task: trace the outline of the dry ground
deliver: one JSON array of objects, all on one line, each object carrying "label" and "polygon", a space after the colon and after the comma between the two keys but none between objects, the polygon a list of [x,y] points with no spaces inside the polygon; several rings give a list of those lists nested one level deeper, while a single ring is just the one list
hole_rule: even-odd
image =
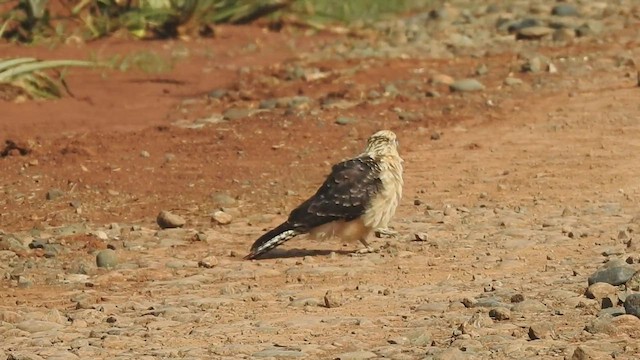
[{"label": "dry ground", "polygon": [[[315,61],[312,66],[331,74],[325,79],[273,82],[305,52],[335,40],[332,35],[293,37],[252,27],[222,28],[218,39],[187,42],[134,42],[114,39],[78,46],[60,46],[53,49],[0,45],[2,54],[60,58],[96,54],[105,57],[148,49],[176,62],[172,71],[153,74],[93,69],[71,71],[66,79],[75,97],[47,102],[0,103],[0,136],[32,147],[30,155],[0,157],[0,230],[17,234],[24,244],[39,238],[64,247],[52,259],[37,249],[3,253],[6,276],[0,280],[0,331],[5,358],[197,358],[368,358],[379,355],[394,358],[541,358],[570,357],[580,345],[594,357],[637,358],[640,354],[638,322],[595,333],[584,331],[599,311],[584,295],[588,277],[609,257],[629,257],[621,231],[633,238],[640,213],[640,93],[631,68],[613,66],[613,56],[631,45],[612,42],[541,49],[548,57],[573,59],[598,55],[580,65],[557,62],[558,74],[515,73],[525,84],[510,89],[501,82],[522,60],[510,53],[442,60],[419,59]],[[269,259],[250,262],[240,260],[254,239],[315,190],[332,163],[360,151],[368,134],[383,127],[398,132],[406,165],[406,188],[393,226],[399,233],[398,239],[373,239],[380,252],[355,258],[349,254],[355,245],[294,239]],[[412,91],[438,90],[440,97],[402,96],[347,108],[278,108],[248,117],[191,129],[178,126],[234,107],[253,108],[263,99],[303,95],[315,100],[331,94],[347,99],[355,99],[386,82],[418,83]],[[429,85],[434,74],[470,74],[481,62],[491,70],[482,79],[488,90],[476,93],[450,93],[445,85]],[[184,229],[158,231],[154,216],[161,210],[170,210],[188,219]],[[108,246],[115,248],[121,264],[113,270],[95,268],[95,252]],[[221,207],[233,216],[231,225],[215,225],[209,215]],[[509,307],[510,319],[490,319],[486,314],[495,306]],[[18,326],[34,319],[47,321],[44,333]],[[409,121],[398,119],[397,108],[424,114]],[[531,340],[530,327],[550,325],[540,340]],[[498,305],[487,307],[468,306],[468,302],[490,298]],[[214,255],[218,264],[211,268],[198,267],[199,260]],[[330,290],[340,306],[325,307],[323,297]],[[353,124],[337,125],[334,120],[343,115],[357,119]],[[220,99],[205,94],[222,87],[230,92]],[[62,196],[48,201],[45,194],[56,187]],[[18,285],[23,272],[32,283]],[[73,234],[61,229],[72,226],[82,229]],[[414,241],[416,233],[426,233],[424,241]]]}]

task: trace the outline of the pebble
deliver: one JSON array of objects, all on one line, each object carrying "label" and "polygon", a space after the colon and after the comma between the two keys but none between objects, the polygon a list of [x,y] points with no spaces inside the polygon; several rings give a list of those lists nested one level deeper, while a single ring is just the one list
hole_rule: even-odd
[{"label": "pebble", "polygon": [[362,351],[357,351],[342,353],[336,356],[334,359],[339,360],[364,360],[369,359],[376,358],[379,356],[375,353],[370,351],[360,350]]},{"label": "pebble", "polygon": [[543,70],[543,62],[541,58],[537,56],[536,56],[527,60],[522,66],[522,71],[525,72],[530,72],[534,73],[539,72]]},{"label": "pebble", "polygon": [[516,33],[526,28],[531,27],[541,26],[543,24],[540,20],[532,18],[528,18],[512,23],[507,27],[507,31],[510,33]]},{"label": "pebble", "polygon": [[605,354],[596,351],[588,347],[580,345],[573,352],[571,356],[570,360],[594,360],[604,358],[609,358]]},{"label": "pebble", "polygon": [[551,338],[553,334],[553,330],[550,324],[546,323],[539,323],[537,324],[531,325],[528,331],[529,338],[532,340],[543,339]]},{"label": "pebble", "polygon": [[215,256],[209,256],[199,261],[198,264],[199,267],[208,268],[212,268],[218,265],[219,261],[218,260]]},{"label": "pebble", "polygon": [[46,194],[46,199],[49,200],[54,200],[63,196],[64,194],[64,192],[62,190],[55,188],[48,190]]},{"label": "pebble", "polygon": [[334,308],[339,307],[343,305],[344,301],[343,297],[341,293],[336,293],[331,290],[329,290],[325,293],[324,298],[324,303],[325,307],[330,308]]},{"label": "pebble", "polygon": [[118,263],[118,257],[116,251],[110,249],[106,249],[99,252],[96,256],[96,263],[97,267],[102,268],[114,268]]},{"label": "pebble", "polygon": [[210,195],[211,200],[218,206],[221,207],[232,207],[237,205],[237,200],[233,197],[226,193],[222,192],[216,192]]},{"label": "pebble", "polygon": [[308,356],[299,350],[290,350],[278,348],[272,349],[266,349],[252,354],[253,357],[260,358],[275,358],[279,359],[294,358],[300,358]]},{"label": "pebble", "polygon": [[161,229],[176,228],[182,227],[186,224],[186,220],[182,217],[178,215],[172,213],[168,211],[161,211],[158,215],[156,220],[158,225]]},{"label": "pebble", "polygon": [[551,14],[557,16],[578,16],[580,15],[577,9],[574,5],[570,4],[557,4],[559,5],[555,5],[552,9]]},{"label": "pebble", "polygon": [[516,33],[516,39],[523,40],[538,40],[550,35],[554,32],[554,29],[549,27],[543,26],[530,26],[532,27],[527,27],[519,29]]},{"label": "pebble", "polygon": [[630,279],[625,282],[625,287],[629,290],[640,292],[640,270],[639,270],[632,275]]},{"label": "pebble", "polygon": [[567,42],[572,40],[576,38],[576,33],[574,29],[564,28],[560,28],[562,29],[558,29],[553,33],[552,37],[553,41],[560,42]]},{"label": "pebble", "polygon": [[633,315],[640,318],[640,293],[635,293],[637,294],[632,294],[626,297],[624,304],[624,307],[627,314]]},{"label": "pebble", "polygon": [[435,75],[431,76],[430,81],[433,84],[438,84],[451,85],[455,82],[454,78],[448,75],[444,74],[433,74]]},{"label": "pebble", "polygon": [[356,122],[356,120],[355,118],[340,116],[335,121],[336,124],[341,125],[347,125],[352,124]]},{"label": "pebble", "polygon": [[593,284],[588,287],[585,294],[587,298],[594,299],[601,303],[601,308],[607,308],[612,307],[617,305],[618,301],[617,288],[610,284],[601,282],[598,282]]},{"label": "pebble", "polygon": [[245,108],[233,107],[226,110],[222,113],[223,117],[224,120],[228,120],[232,121],[234,120],[238,120],[250,117],[255,111],[256,110]]},{"label": "pebble", "polygon": [[526,299],[522,301],[515,304],[512,309],[512,312],[523,313],[535,313],[544,312],[548,311],[548,307],[541,302],[537,300],[530,299]]},{"label": "pebble", "polygon": [[232,215],[231,215],[226,212],[219,210],[220,211],[215,211],[212,215],[212,220],[216,223],[220,225],[227,225],[231,223],[233,219]]},{"label": "pebble", "polygon": [[450,85],[450,90],[454,92],[470,92],[481,91],[485,89],[485,87],[482,83],[475,79],[464,79],[456,81]]},{"label": "pebble", "polygon": [[31,333],[35,333],[56,330],[60,330],[64,326],[55,322],[36,320],[26,320],[21,322],[20,322],[15,325],[17,329]]},{"label": "pebble", "polygon": [[496,307],[498,308],[494,308],[489,311],[489,316],[494,319],[500,321],[507,320],[511,318],[511,312],[508,308],[502,307]]},{"label": "pebble", "polygon": [[27,288],[32,286],[33,284],[33,280],[29,277],[22,275],[20,276],[19,276],[17,284],[19,288]]},{"label": "pebble", "polygon": [[508,77],[504,79],[504,84],[508,86],[518,86],[523,84],[523,82],[521,79],[513,77]]},{"label": "pebble", "polygon": [[575,32],[578,37],[591,36],[600,34],[603,30],[603,26],[601,22],[595,21],[590,20],[577,28],[576,28]]},{"label": "pebble", "polygon": [[626,283],[633,276],[636,271],[632,266],[626,264],[618,265],[610,265],[609,263],[604,266],[592,274],[588,279],[588,284],[591,285],[598,282],[602,282],[610,284],[616,286]]}]

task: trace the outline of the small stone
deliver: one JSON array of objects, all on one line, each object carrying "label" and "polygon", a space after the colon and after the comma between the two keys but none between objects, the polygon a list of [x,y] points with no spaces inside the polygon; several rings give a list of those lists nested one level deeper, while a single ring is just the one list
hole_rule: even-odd
[{"label": "small stone", "polygon": [[600,282],[590,285],[586,291],[585,295],[591,299],[595,299],[600,302],[601,308],[608,308],[616,306],[618,302],[617,288],[607,283]]},{"label": "small stone", "polygon": [[516,35],[516,39],[521,40],[537,40],[545,37],[551,35],[555,29],[544,26],[532,26],[530,27],[526,27],[521,29],[517,31]]},{"label": "small stone", "polygon": [[430,78],[430,82],[433,84],[439,84],[450,85],[454,83],[455,79],[452,77],[448,75],[442,74],[435,74]]},{"label": "small stone", "polygon": [[394,337],[387,340],[388,343],[394,345],[408,345],[410,342],[408,338],[403,336],[398,336],[400,337]]},{"label": "small stone", "polygon": [[43,249],[47,243],[46,242],[45,240],[39,239],[35,239],[31,241],[28,246],[31,249]]},{"label": "small stone", "polygon": [[232,207],[236,205],[237,204],[237,200],[233,197],[225,193],[221,192],[217,192],[210,195],[211,200],[218,206],[221,207]]},{"label": "small stone", "polygon": [[64,195],[64,193],[62,190],[55,188],[47,191],[46,195],[46,199],[49,200],[54,200]]},{"label": "small stone", "polygon": [[273,349],[266,349],[252,354],[250,358],[259,358],[280,359],[297,358],[301,358],[306,357],[304,353],[298,349],[275,348]]},{"label": "small stone", "polygon": [[486,313],[482,312],[476,312],[466,321],[459,326],[459,330],[464,334],[468,334],[474,336],[477,332],[477,330],[484,328],[490,327],[493,325],[493,321]]},{"label": "small stone", "polygon": [[108,235],[104,231],[100,230],[96,231],[95,230],[94,235],[100,240],[101,240],[105,241],[109,239]]},{"label": "small stone", "polygon": [[480,64],[476,69],[475,71],[476,75],[483,76],[481,75],[486,75],[489,71],[487,66],[484,64]]},{"label": "small stone", "polygon": [[591,285],[598,282],[604,282],[616,286],[626,283],[634,274],[636,271],[633,267],[625,264],[617,266],[618,265],[613,265],[605,264],[605,266],[599,269],[588,278],[588,284]]},{"label": "small stone", "polygon": [[162,229],[173,228],[178,228],[183,226],[186,224],[186,220],[180,216],[172,213],[168,211],[161,211],[157,217],[157,223]]},{"label": "small stone", "polygon": [[360,350],[362,351],[356,351],[352,352],[342,353],[333,358],[339,360],[364,360],[368,359],[377,358],[378,356],[377,354],[369,351]]},{"label": "small stone", "polygon": [[417,121],[423,118],[423,115],[419,113],[406,111],[401,111],[397,113],[397,115],[399,120],[404,121],[412,122]]},{"label": "small stone", "polygon": [[144,158],[148,158],[150,157],[150,153],[148,151],[144,150],[143,150],[140,152],[140,156]]},{"label": "small stone", "polygon": [[62,328],[63,326],[60,324],[53,322],[37,320],[26,320],[14,325],[19,329],[31,333],[35,333],[53,330],[57,330]]},{"label": "small stone", "polygon": [[431,134],[430,139],[436,141],[434,140],[439,140],[441,137],[441,133],[440,133],[436,131]]},{"label": "small stone", "polygon": [[217,211],[213,213],[212,218],[213,221],[220,225],[227,225],[231,223],[233,219],[233,217],[229,214],[223,211]]},{"label": "small stone", "polygon": [[625,300],[624,305],[625,310],[627,314],[636,316],[636,317],[640,318],[640,293],[630,294]]},{"label": "small stone", "polygon": [[407,334],[407,338],[408,338],[411,345],[416,346],[428,346],[432,344],[432,336],[430,332],[425,328],[420,329],[416,329]]},{"label": "small stone", "polygon": [[21,288],[27,288],[32,286],[33,285],[33,281],[31,278],[24,276],[20,275],[18,279],[18,287]]},{"label": "small stone", "polygon": [[557,16],[578,16],[580,15],[577,9],[574,5],[570,4],[557,4],[559,5],[555,5],[552,9],[551,14]]},{"label": "small stone", "polygon": [[510,319],[511,315],[511,313],[509,309],[504,307],[496,307],[498,308],[494,308],[489,311],[489,316],[494,319],[499,321],[506,320]]},{"label": "small stone", "polygon": [[531,299],[526,299],[522,301],[515,304],[512,309],[512,312],[519,313],[541,313],[546,312],[549,310],[545,304],[537,300]]},{"label": "small stone", "polygon": [[352,124],[356,122],[356,119],[348,117],[341,116],[336,119],[335,123],[339,125],[347,125]]},{"label": "small stone", "polygon": [[334,308],[339,307],[343,305],[343,299],[341,295],[342,294],[335,294],[333,291],[329,290],[325,293],[324,300],[325,307],[330,308]]},{"label": "small stone", "polygon": [[533,340],[542,339],[546,339],[552,337],[553,333],[552,326],[548,323],[539,323],[534,325],[530,326],[528,333],[530,339]]},{"label": "small stone", "polygon": [[[543,23],[539,20],[534,18],[527,18],[520,21],[513,23],[512,23],[507,27],[507,31],[510,33],[516,33],[521,30],[525,28],[539,26],[543,25],[541,24]],[[502,27],[504,25],[499,24],[499,27]]]},{"label": "small stone", "polygon": [[625,284],[626,289],[634,291],[640,291],[640,271],[636,271],[631,277]]},{"label": "small stone", "polygon": [[604,26],[600,22],[593,20],[589,20],[589,21],[582,25],[578,27],[575,31],[577,36],[580,37],[595,35],[596,35],[600,34],[603,30]]},{"label": "small stone", "polygon": [[552,37],[553,41],[560,42],[567,42],[572,40],[576,38],[576,33],[574,29],[566,28],[560,28],[562,29],[558,29],[553,33]]},{"label": "small stone", "polygon": [[508,77],[504,79],[504,84],[508,86],[518,86],[523,84],[523,82],[521,79],[513,77]]},{"label": "small stone", "polygon": [[450,86],[450,90],[453,92],[470,92],[481,91],[485,89],[485,87],[482,83],[475,79],[464,79],[453,82]]},{"label": "small stone", "polygon": [[523,64],[522,69],[523,72],[533,72],[533,73],[542,71],[543,66],[543,62],[541,58],[536,56],[529,59]]},{"label": "small stone", "polygon": [[224,89],[214,89],[208,93],[209,98],[220,99],[222,98],[228,94],[228,90]]},{"label": "small stone", "polygon": [[423,232],[419,232],[421,233],[414,233],[415,241],[428,241],[428,234]]},{"label": "small stone", "polygon": [[96,256],[96,265],[101,268],[114,268],[118,263],[118,258],[115,250],[110,249],[106,249],[99,252]]},{"label": "small stone", "polygon": [[594,360],[599,359],[606,358],[609,357],[600,352],[597,352],[594,350],[584,346],[578,346],[574,351],[570,359],[571,360]]},{"label": "small stone", "polygon": [[209,256],[199,261],[198,264],[199,267],[208,268],[212,268],[218,265],[218,259],[214,256]]},{"label": "small stone", "polygon": [[223,119],[228,120],[238,120],[246,118],[251,116],[254,112],[254,110],[246,108],[244,108],[232,107],[223,112]]}]

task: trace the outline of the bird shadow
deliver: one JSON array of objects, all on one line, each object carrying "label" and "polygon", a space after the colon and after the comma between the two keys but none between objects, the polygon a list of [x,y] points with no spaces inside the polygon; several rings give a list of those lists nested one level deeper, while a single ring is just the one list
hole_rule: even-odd
[{"label": "bird shadow", "polygon": [[353,251],[345,250],[319,250],[297,249],[291,249],[287,250],[283,249],[274,249],[266,253],[259,255],[254,259],[259,260],[271,259],[300,257],[311,256],[329,256],[332,252],[340,255],[348,255],[354,252]]}]

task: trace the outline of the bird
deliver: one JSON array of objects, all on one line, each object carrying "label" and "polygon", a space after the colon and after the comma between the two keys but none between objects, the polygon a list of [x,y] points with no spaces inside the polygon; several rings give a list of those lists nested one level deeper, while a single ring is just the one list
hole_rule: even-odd
[{"label": "bird", "polygon": [[403,160],[398,153],[399,143],[395,133],[389,130],[380,130],[371,135],[367,141],[365,149],[361,154],[333,165],[330,173],[324,182],[312,196],[291,211],[286,221],[259,237],[251,246],[249,254],[244,257],[248,260],[254,259],[299,235],[306,234],[315,239],[324,239],[336,237],[346,241],[359,241],[366,247],[356,252],[364,253],[373,251],[366,239],[369,234],[375,230],[385,234],[394,235],[394,231],[388,229],[388,225],[394,214],[402,196],[403,180]]}]

